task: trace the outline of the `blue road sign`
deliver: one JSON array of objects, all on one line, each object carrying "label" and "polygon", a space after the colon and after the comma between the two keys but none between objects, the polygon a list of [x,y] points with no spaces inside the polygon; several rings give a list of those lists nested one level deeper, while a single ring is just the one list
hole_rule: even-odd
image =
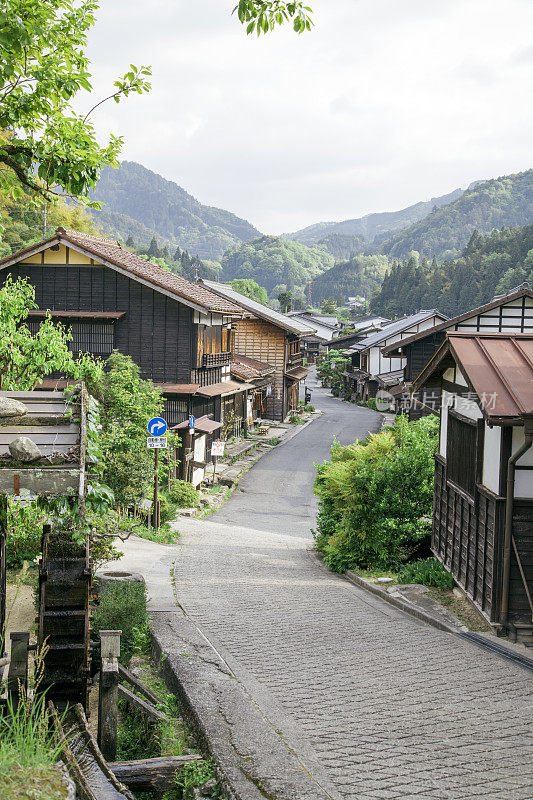
[{"label": "blue road sign", "polygon": [[153,417],[148,423],[147,428],[150,436],[155,437],[161,437],[165,435],[167,431],[167,422],[163,418],[159,417]]},{"label": "blue road sign", "polygon": [[195,421],[196,421],[194,416],[191,416],[189,422],[189,428],[192,430],[190,431],[194,430],[195,426]]}]

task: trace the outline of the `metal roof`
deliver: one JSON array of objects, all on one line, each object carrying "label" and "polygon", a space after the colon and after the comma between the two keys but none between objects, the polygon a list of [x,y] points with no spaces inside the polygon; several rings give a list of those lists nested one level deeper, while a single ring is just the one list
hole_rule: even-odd
[{"label": "metal roof", "polygon": [[249,390],[251,388],[245,383],[241,383],[234,381],[228,380],[203,387],[201,387],[197,390],[197,394],[207,397],[227,396]]},{"label": "metal roof", "polygon": [[235,354],[234,359],[231,365],[231,373],[235,375],[242,380],[247,382],[270,376],[277,370],[274,366],[240,354]]},{"label": "metal roof", "polygon": [[[357,351],[363,351],[370,347],[377,345],[391,337],[402,332],[419,323],[424,321],[436,314],[445,320],[445,315],[435,309],[430,310],[422,310],[414,314],[389,323],[382,329],[370,334],[355,345],[353,349]],[[434,327],[427,330],[433,331]]]},{"label": "metal roof", "polygon": [[515,334],[464,332],[449,332],[446,340],[413,383],[412,388],[414,392],[425,385],[432,376],[443,373],[450,365],[451,360],[457,364],[469,387],[476,394],[485,418],[492,424],[520,422],[524,417],[533,415],[533,334]]},{"label": "metal roof", "polygon": [[216,294],[236,304],[247,311],[278,326],[294,334],[303,335],[315,333],[315,328],[285,315],[270,308],[236,291],[230,285],[202,279],[200,283]]},{"label": "metal roof", "polygon": [[528,297],[533,298],[533,290],[526,283],[504,295],[498,295],[490,302],[445,321],[432,328],[417,333],[405,338],[402,342],[397,342],[384,348],[383,355],[389,355],[393,352],[429,335],[441,331],[446,331],[455,325],[471,318],[487,312],[521,297]]}]

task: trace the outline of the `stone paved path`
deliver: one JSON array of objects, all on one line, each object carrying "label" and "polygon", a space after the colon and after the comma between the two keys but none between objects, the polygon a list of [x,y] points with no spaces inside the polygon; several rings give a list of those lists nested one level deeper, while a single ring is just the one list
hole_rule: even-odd
[{"label": "stone paved path", "polygon": [[[327,571],[310,554],[309,521],[315,511],[302,474],[311,472],[313,458],[324,457],[324,442],[314,439],[315,423],[278,451],[267,455],[248,475],[245,491],[235,495],[222,512],[205,521],[180,520],[182,543],[174,568],[178,601],[204,634],[227,659],[274,727],[281,731],[305,764],[307,753],[320,764],[342,798],[353,800],[532,800],[531,673],[455,637],[422,624]],[[325,409],[325,423],[331,406],[343,425],[337,432],[349,441],[350,431],[344,415],[358,416],[358,409],[322,396],[316,390],[312,399]],[[302,500],[301,508],[277,525],[294,487]],[[364,410],[356,423],[375,424]],[[299,451],[298,463],[291,462],[290,447]],[[275,486],[281,491],[281,498],[267,492]]]}]

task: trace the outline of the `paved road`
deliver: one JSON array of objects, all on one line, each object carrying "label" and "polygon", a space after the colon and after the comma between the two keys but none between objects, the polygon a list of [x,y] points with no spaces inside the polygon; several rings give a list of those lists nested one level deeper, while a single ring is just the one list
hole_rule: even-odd
[{"label": "paved road", "polygon": [[333,433],[346,443],[376,424],[376,415],[332,399],[315,389],[313,400],[326,414],[292,440],[266,456],[254,467],[223,511],[205,521],[185,520],[178,524],[183,538],[174,569],[177,597],[184,610],[228,662],[268,721],[331,797],[353,800],[529,800],[533,797],[530,673],[455,637],[424,625],[323,569],[310,552],[309,530],[316,509],[311,495],[312,461],[325,458]]}]

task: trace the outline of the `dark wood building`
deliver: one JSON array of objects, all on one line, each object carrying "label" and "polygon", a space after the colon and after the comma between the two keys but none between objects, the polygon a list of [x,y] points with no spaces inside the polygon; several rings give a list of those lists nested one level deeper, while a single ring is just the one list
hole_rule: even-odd
[{"label": "dark wood building", "polygon": [[216,293],[222,298],[240,307],[244,313],[241,319],[234,321],[235,353],[275,367],[271,382],[272,390],[263,400],[264,418],[282,421],[292,409],[297,409],[299,402],[299,383],[308,375],[308,370],[304,368],[301,350],[301,338],[314,331],[310,325],[280,313],[237,292],[230,285],[203,280],[201,284]]},{"label": "dark wood building", "polygon": [[398,411],[403,406],[407,406],[410,419],[416,419],[426,413],[438,412],[440,405],[440,386],[426,385],[423,391],[410,395],[412,382],[446,339],[447,332],[457,331],[517,333],[533,333],[533,291],[526,283],[503,295],[494,298],[491,302],[441,323],[429,330],[418,332],[397,342],[386,345],[383,349],[383,355],[393,358],[403,357],[405,361],[401,391],[397,393]]},{"label": "dark wood building", "polygon": [[501,633],[510,632],[514,639],[533,640],[533,334],[471,333],[450,332],[437,352],[414,381],[414,390],[438,384],[442,393],[439,448],[436,459],[432,549],[487,620]]},{"label": "dark wood building", "polygon": [[104,359],[115,349],[131,357],[140,367],[142,377],[151,380],[162,388],[166,399],[166,417],[171,426],[181,422],[191,414],[200,417],[207,414],[222,422],[226,399],[240,395],[240,404],[245,410],[247,386],[231,380],[230,369],[234,338],[232,322],[242,316],[242,310],[232,302],[215,294],[205,287],[188,281],[122,248],[116,241],[59,228],[53,236],[0,261],[0,268],[5,276],[26,278],[34,287],[38,309],[30,313],[29,324],[37,329],[45,313],[49,311],[54,321],[64,323],[72,332],[71,349],[75,352],[83,351]]}]

